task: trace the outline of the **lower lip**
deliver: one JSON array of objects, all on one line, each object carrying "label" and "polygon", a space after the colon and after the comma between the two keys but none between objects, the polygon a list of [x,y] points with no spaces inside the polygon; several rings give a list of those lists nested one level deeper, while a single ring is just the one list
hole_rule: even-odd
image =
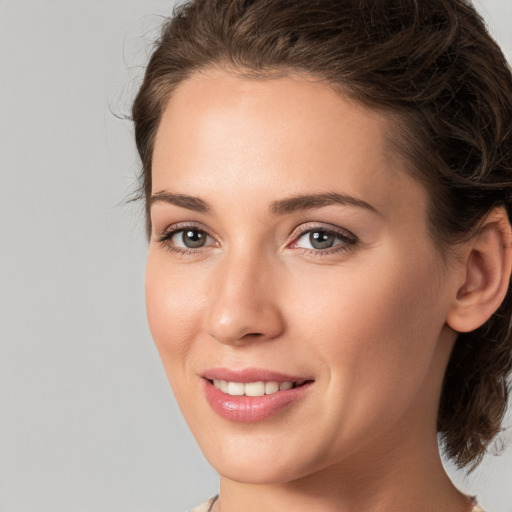
[{"label": "lower lip", "polygon": [[308,382],[298,387],[287,390],[279,391],[272,394],[255,397],[245,396],[233,396],[223,392],[215,387],[209,380],[202,379],[202,382],[207,401],[215,412],[225,419],[235,422],[245,423],[262,421],[276,414],[293,403],[299,401],[307,392],[314,382]]}]

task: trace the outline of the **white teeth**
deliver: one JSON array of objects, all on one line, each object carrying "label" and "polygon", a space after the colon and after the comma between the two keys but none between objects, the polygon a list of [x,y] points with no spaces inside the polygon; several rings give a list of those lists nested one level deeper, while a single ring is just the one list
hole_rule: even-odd
[{"label": "white teeth", "polygon": [[227,383],[227,388],[226,392],[230,395],[236,396],[240,396],[245,394],[245,387],[244,383],[230,382]]},{"label": "white teeth", "polygon": [[265,394],[272,394],[277,392],[278,390],[279,392],[279,384],[280,383],[271,381],[265,383]]},{"label": "white teeth", "polygon": [[214,379],[214,381],[213,382],[215,387],[226,393],[227,391],[227,381],[223,380]]},{"label": "white teeth", "polygon": [[247,383],[245,385],[245,395],[250,396],[263,396],[265,393],[265,383],[260,381],[261,382]]},{"label": "white teeth", "polygon": [[294,387],[294,383],[290,382],[283,382],[269,381],[267,382],[261,381],[249,383],[242,383],[226,381],[224,380],[214,379],[213,383],[215,387],[223,392],[233,396],[240,396],[244,395],[249,396],[263,396],[266,394],[272,394],[282,390],[287,390]]}]

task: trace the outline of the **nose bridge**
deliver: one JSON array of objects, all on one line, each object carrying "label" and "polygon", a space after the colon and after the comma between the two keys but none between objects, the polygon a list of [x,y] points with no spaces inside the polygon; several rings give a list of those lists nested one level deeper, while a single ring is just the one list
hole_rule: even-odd
[{"label": "nose bridge", "polygon": [[246,342],[250,339],[269,339],[275,337],[282,331],[283,323],[275,291],[275,283],[273,277],[275,273],[274,264],[271,260],[260,252],[240,250],[236,250],[222,259],[216,269],[210,292],[209,305],[206,329],[209,334],[220,342],[236,344]]}]

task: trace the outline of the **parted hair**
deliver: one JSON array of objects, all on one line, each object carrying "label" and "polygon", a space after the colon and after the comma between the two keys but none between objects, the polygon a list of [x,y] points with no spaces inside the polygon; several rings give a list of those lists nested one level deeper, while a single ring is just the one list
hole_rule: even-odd
[{"label": "parted hair", "polygon": [[[482,19],[468,0],[196,0],[178,6],[163,26],[132,109],[136,142],[142,163],[140,196],[145,197],[148,234],[150,230],[148,205],[151,192],[151,170],[154,141],[161,117],[173,89],[193,73],[213,66],[258,79],[295,72],[306,73],[322,80],[343,95],[389,115],[393,121],[389,141],[407,164],[409,172],[424,184],[430,199],[428,217],[429,231],[441,254],[474,234],[483,218],[497,205],[505,206],[510,219],[512,211],[512,74],[503,53],[489,34]],[[512,299],[510,288],[501,307],[483,326],[472,332],[459,334],[445,374],[438,412],[438,430],[445,453],[460,467],[474,467],[479,463],[490,443],[500,431],[507,404],[512,357],[511,315]]]}]

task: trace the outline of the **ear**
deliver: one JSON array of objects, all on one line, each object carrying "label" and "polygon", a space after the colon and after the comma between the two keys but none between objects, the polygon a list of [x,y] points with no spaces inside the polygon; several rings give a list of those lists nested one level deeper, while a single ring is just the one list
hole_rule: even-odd
[{"label": "ear", "polygon": [[508,290],[511,275],[512,255],[512,241],[511,226],[506,211],[503,207],[497,207],[486,216],[477,232],[465,245],[463,262],[464,282],[457,290],[457,294],[446,319],[447,324],[457,332],[469,332],[483,325],[500,306]]}]

